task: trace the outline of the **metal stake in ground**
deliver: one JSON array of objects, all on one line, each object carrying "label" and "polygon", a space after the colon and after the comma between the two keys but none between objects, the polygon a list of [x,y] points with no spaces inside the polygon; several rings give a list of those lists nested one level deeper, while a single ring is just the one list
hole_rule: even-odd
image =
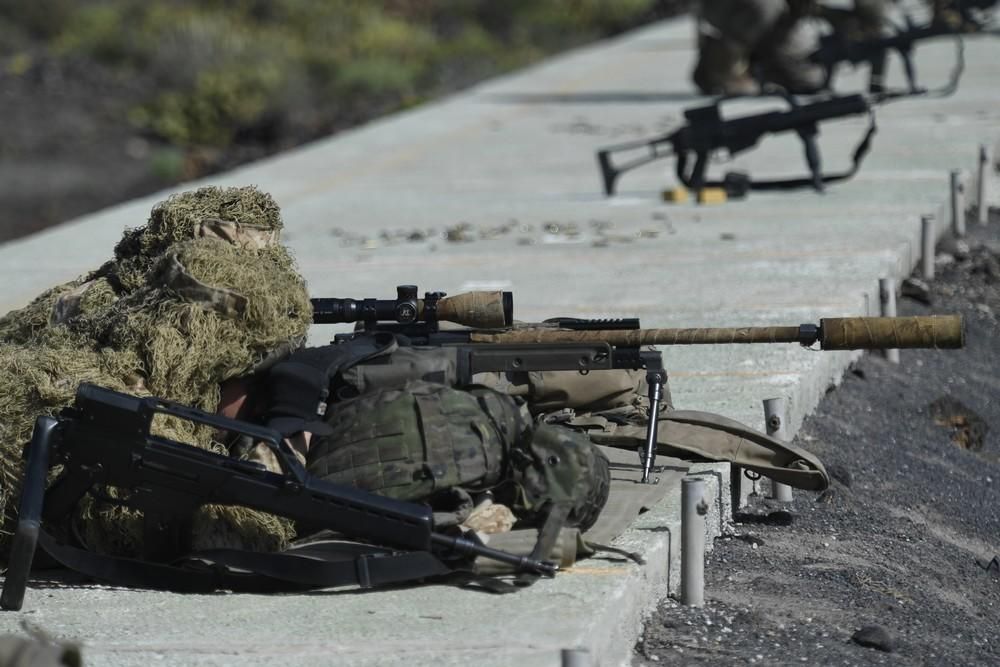
[{"label": "metal stake in ground", "polygon": [[704,498],[705,486],[703,479],[688,476],[682,480],[681,537],[681,601],[683,605],[699,607],[704,605],[705,517],[708,507]]},{"label": "metal stake in ground", "polygon": [[[891,278],[883,278],[879,280],[879,290],[881,314],[886,317],[895,317],[897,312],[896,303],[896,286],[895,279]],[[884,354],[887,361],[898,364],[900,360],[898,349],[884,349]]]},{"label": "metal stake in ground", "polygon": [[561,649],[561,667],[594,667],[589,650],[584,648],[579,648],[575,649]]},{"label": "metal stake in ground", "polygon": [[[934,216],[930,215],[925,215],[921,217],[921,272],[923,279],[929,281],[934,279],[935,267],[936,231]],[[883,315],[886,313],[883,309]]]},{"label": "metal stake in ground", "polygon": [[[763,400],[765,418],[766,432],[773,437],[783,441],[788,440],[785,426],[787,411],[787,403],[785,398],[773,398]],[[771,479],[771,498],[781,502],[789,502],[793,501],[792,488],[788,485]]]},{"label": "metal stake in ground", "polygon": [[966,231],[965,210],[966,212],[965,195],[964,175],[962,171],[957,169],[950,172],[951,204],[951,214],[953,234],[959,238],[964,238]]},{"label": "metal stake in ground", "polygon": [[981,225],[986,225],[988,222],[988,200],[989,178],[992,171],[993,160],[991,147],[986,144],[981,144],[979,148],[979,160],[977,173],[976,206],[976,216],[977,222]]}]

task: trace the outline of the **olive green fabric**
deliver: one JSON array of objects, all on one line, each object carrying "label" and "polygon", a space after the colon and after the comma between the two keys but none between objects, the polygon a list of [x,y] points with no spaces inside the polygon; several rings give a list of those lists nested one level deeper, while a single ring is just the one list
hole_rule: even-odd
[{"label": "olive green fabric", "polygon": [[[538,415],[571,408],[578,413],[597,412],[630,406],[641,407],[647,403],[646,370],[616,369],[582,373],[575,371],[557,371],[485,373],[475,375],[476,381],[525,400],[532,414]],[[672,405],[669,384],[665,383],[663,387],[661,405],[665,410]]]},{"label": "olive green fabric", "polygon": [[515,513],[533,522],[544,520],[547,503],[569,506],[565,525],[577,527],[584,532],[596,521],[607,500],[610,486],[610,471],[607,457],[583,434],[565,427],[541,423],[535,427],[526,451],[531,457],[517,464],[511,478],[518,491],[516,499],[510,501]]},{"label": "olive green fabric", "polygon": [[332,405],[326,421],[333,433],[314,438],[307,460],[309,472],[318,477],[399,499],[429,501],[456,487],[474,493],[492,490],[499,501],[528,523],[543,520],[550,503],[569,506],[568,524],[585,529],[595,521],[607,498],[610,474],[605,456],[581,433],[548,423],[531,427],[513,398],[481,386],[460,390],[436,383],[414,380],[397,389],[383,389]]},{"label": "olive green fabric", "polygon": [[461,391],[436,383],[413,381],[398,389],[383,389],[332,406],[326,421],[334,432],[314,439],[307,459],[309,472],[322,478],[403,500],[425,499],[437,492],[458,486],[474,491],[487,489],[500,482],[507,469],[509,450],[518,445],[526,430],[526,425],[513,399],[489,390]]}]

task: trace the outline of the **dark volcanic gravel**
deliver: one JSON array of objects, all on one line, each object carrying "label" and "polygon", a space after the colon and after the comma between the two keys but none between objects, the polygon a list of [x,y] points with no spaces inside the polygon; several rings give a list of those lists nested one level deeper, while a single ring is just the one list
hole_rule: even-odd
[{"label": "dark volcanic gravel", "polygon": [[[902,350],[902,364],[894,367],[877,354],[866,354],[827,395],[796,437],[795,443],[818,454],[835,480],[829,490],[820,495],[796,490],[794,502],[787,506],[755,497],[730,535],[717,540],[706,564],[706,607],[692,610],[668,599],[649,620],[635,654],[635,664],[873,664],[1000,665],[1000,561],[990,561],[1000,555],[1000,232],[1000,216],[996,215],[987,231],[970,223],[969,253],[942,254],[939,248],[937,279],[931,285],[931,306],[903,298],[899,314],[961,313],[966,317],[967,347],[960,351]],[[759,518],[782,508],[791,511],[792,521],[761,522]]]}]

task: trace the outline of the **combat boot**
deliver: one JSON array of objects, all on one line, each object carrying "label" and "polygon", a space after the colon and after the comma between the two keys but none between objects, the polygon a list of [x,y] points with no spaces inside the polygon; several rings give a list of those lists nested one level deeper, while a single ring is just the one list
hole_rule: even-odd
[{"label": "combat boot", "polygon": [[702,34],[699,38],[699,58],[692,75],[693,82],[704,95],[757,95],[760,91],[759,85],[749,74],[749,63],[743,48],[733,42]]}]

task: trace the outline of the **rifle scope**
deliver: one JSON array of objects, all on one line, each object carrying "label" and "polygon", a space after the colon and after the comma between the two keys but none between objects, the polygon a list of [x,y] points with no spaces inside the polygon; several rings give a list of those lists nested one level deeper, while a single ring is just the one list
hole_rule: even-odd
[{"label": "rifle scope", "polygon": [[397,298],[388,300],[375,299],[325,298],[312,298],[313,322],[318,324],[363,322],[370,325],[379,322],[396,322],[402,324],[424,322],[434,325],[440,320],[475,328],[500,328],[512,326],[513,320],[513,292],[487,291],[471,291],[448,298],[444,292],[426,292],[423,299],[418,299],[418,288],[414,285],[402,285],[397,287]]}]

